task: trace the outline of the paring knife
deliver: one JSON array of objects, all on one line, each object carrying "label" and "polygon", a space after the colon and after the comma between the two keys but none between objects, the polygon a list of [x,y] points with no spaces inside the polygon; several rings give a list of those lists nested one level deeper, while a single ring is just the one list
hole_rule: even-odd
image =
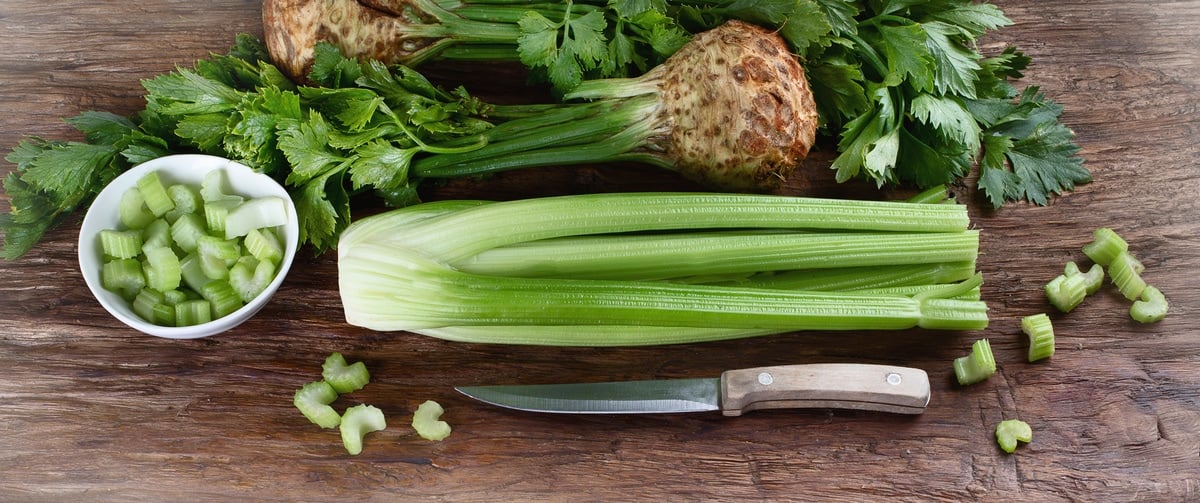
[{"label": "paring knife", "polygon": [[921,414],[929,403],[930,387],[927,374],[919,369],[885,365],[840,364],[807,364],[765,367],[724,371],[720,377],[708,378],[562,384],[479,386],[456,387],[458,391],[475,399],[498,406],[536,412],[590,414],[697,412],[719,410],[726,416],[738,416],[751,410],[787,408],[831,408],[864,410],[906,414]]}]

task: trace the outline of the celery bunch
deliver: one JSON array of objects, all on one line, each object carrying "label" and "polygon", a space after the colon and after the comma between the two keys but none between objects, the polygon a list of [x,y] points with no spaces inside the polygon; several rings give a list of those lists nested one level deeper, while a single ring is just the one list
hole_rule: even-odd
[{"label": "celery bunch", "polygon": [[338,245],[340,293],[348,323],[378,330],[403,330],[458,341],[527,344],[608,346],[696,342],[805,330],[896,330],[916,327],[971,331],[987,327],[987,306],[977,297],[981,278],[973,271],[979,243],[962,205],[839,200],[775,196],[687,193],[629,193],[566,196],[505,202],[447,201],[417,205],[362,219],[345,230]]}]

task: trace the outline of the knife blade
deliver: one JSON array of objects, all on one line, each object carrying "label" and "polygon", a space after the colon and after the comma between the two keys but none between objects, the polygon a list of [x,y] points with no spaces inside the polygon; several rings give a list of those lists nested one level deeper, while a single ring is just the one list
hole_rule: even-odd
[{"label": "knife blade", "polygon": [[725,371],[719,377],[683,379],[519,385],[461,386],[454,389],[467,396],[492,405],[533,412],[587,414],[666,413],[719,411],[726,416],[737,416],[753,410],[787,408],[837,408],[907,414],[921,414],[929,403],[930,391],[928,376],[923,370],[896,366],[868,364],[822,363],[761,367]]}]

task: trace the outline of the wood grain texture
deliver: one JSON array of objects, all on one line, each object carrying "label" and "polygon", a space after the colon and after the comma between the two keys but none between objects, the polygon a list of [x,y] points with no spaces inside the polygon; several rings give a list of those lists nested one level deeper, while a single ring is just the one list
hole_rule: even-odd
[{"label": "wood grain texture", "polygon": [[[997,0],[1015,24],[989,37],[981,48],[990,53],[1014,43],[1034,59],[1025,79],[1062,104],[1096,181],[1044,208],[1015,204],[991,212],[968,183],[959,191],[982,234],[984,287],[993,322],[984,333],[903,332],[858,334],[807,333],[749,340],[649,348],[587,349],[455,344],[402,333],[376,333],[345,325],[339,303],[334,258],[301,255],[275,300],[249,323],[218,337],[189,341],[162,340],[134,333],[106,314],[87,292],[74,260],[78,220],[68,220],[25,258],[0,264],[0,501],[325,501],[344,496],[360,501],[838,500],[951,501],[1196,501],[1200,496],[1200,291],[1195,285],[1200,249],[1200,2],[1159,0],[1146,2]],[[129,114],[142,106],[140,80],[228,48],[237,32],[261,33],[258,2],[238,0],[109,2],[6,0],[0,5],[0,145],[8,150],[25,136],[75,138],[61,119],[91,108]],[[919,367],[931,375],[933,398],[925,414],[913,417],[850,411],[758,411],[733,419],[716,414],[589,417],[535,415],[491,408],[454,394],[452,385],[714,376],[730,368],[816,362],[882,363]],[[1051,309],[1040,290],[1101,226],[1112,226],[1126,236],[1146,265],[1145,277],[1171,299],[1172,314],[1160,324],[1142,326],[1129,320],[1126,301],[1107,289],[1069,315],[1054,315],[1059,350],[1050,361],[1027,364],[1019,317]],[[319,377],[320,361],[333,350],[366,362],[373,375],[371,385],[338,401],[339,407],[364,401],[384,409],[391,426],[368,437],[363,455],[347,457],[335,432],[311,426],[290,404],[295,388]],[[592,191],[693,188],[671,175],[627,166],[601,169],[541,169],[426,189],[426,198],[481,197],[500,199]],[[949,363],[980,336],[990,337],[1001,371],[984,384],[963,388],[953,383]],[[868,188],[831,182],[829,144],[807,161],[814,175],[786,186],[786,194],[869,195]],[[442,402],[455,432],[444,442],[421,441],[407,425],[412,411],[426,398]],[[1005,418],[1021,418],[1033,426],[1034,442],[1007,456],[996,447],[991,428]],[[522,100],[539,91],[489,86],[496,80],[520,83],[519,72],[470,87],[486,98]],[[429,71],[444,82],[481,80],[477,69],[444,66]]]}]

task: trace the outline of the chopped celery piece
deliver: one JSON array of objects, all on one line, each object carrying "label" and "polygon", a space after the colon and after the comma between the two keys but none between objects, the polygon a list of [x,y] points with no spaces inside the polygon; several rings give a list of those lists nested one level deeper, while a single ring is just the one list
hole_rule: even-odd
[{"label": "chopped celery piece", "polygon": [[207,226],[210,232],[219,236],[224,236],[225,231],[226,222],[231,211],[242,202],[236,201],[219,200],[204,203],[204,213]]},{"label": "chopped celery piece", "polygon": [[199,299],[194,300],[188,300],[175,304],[175,312],[176,326],[188,326],[206,323],[212,320],[212,309],[210,304],[207,300]]},{"label": "chopped celery piece", "polygon": [[338,397],[337,393],[326,381],[316,381],[305,384],[294,393],[293,405],[307,418],[312,422],[323,428],[333,428],[339,426],[342,418],[331,405]]},{"label": "chopped celery piece", "polygon": [[1134,301],[1140,298],[1147,284],[1140,274],[1145,267],[1127,251],[1122,251],[1113,257],[1108,267],[1108,271],[1112,282],[1123,295],[1129,300]]},{"label": "chopped celery piece", "polygon": [[206,222],[197,214],[190,213],[181,215],[170,225],[170,231],[171,237],[176,246],[187,253],[196,252],[199,239],[207,234]]},{"label": "chopped celery piece", "polygon": [[1032,362],[1047,358],[1053,355],[1055,350],[1055,337],[1051,320],[1045,313],[1034,314],[1022,318],[1022,329],[1029,339],[1028,361]]},{"label": "chopped celery piece", "polygon": [[243,244],[246,250],[253,256],[261,261],[268,261],[279,265],[283,255],[283,247],[275,231],[271,229],[255,229],[248,232],[244,237]]},{"label": "chopped celery piece", "polygon": [[197,251],[201,268],[205,275],[211,279],[228,279],[228,268],[237,262],[241,255],[240,248],[236,240],[228,240],[209,235],[199,237],[197,244]]},{"label": "chopped celery piece", "polygon": [[135,258],[140,254],[143,241],[141,232],[137,230],[133,230],[119,231],[110,229],[100,230],[99,237],[102,250],[105,256],[121,259]]},{"label": "chopped celery piece", "polygon": [[996,372],[996,364],[989,343],[987,339],[980,339],[974,343],[970,354],[962,357],[956,358],[953,362],[954,373],[960,385],[969,385],[984,381]]},{"label": "chopped celery piece", "polygon": [[199,255],[195,253],[187,254],[180,262],[182,282],[194,291],[198,292],[208,283],[214,279],[206,275],[201,265]]},{"label": "chopped celery piece", "polygon": [[145,287],[146,283],[141,264],[137,259],[116,259],[103,263],[101,270],[101,283],[105,289],[119,293],[127,300],[132,300]]},{"label": "chopped celery piece", "polygon": [[1134,302],[1130,309],[1130,314],[1131,318],[1140,323],[1151,323],[1161,321],[1167,314],[1169,307],[1168,302],[1165,296],[1157,287],[1147,285],[1143,290],[1139,299]]},{"label": "chopped celery piece", "polygon": [[174,202],[167,192],[166,186],[162,183],[156,171],[152,171],[142,176],[136,183],[138,189],[141,193],[148,209],[157,217],[162,217],[175,207]]},{"label": "chopped celery piece", "polygon": [[270,228],[286,224],[288,218],[286,205],[282,198],[276,197],[259,197],[247,201],[231,209],[225,221],[225,237],[229,239],[244,236],[253,229]]},{"label": "chopped celery piece", "polygon": [[202,208],[203,202],[197,189],[187,184],[174,184],[167,187],[167,193],[174,203],[174,208],[166,213],[165,217],[169,222],[173,223],[181,216],[192,214],[198,214]]},{"label": "chopped celery piece", "polygon": [[164,246],[147,246],[143,248],[148,264],[146,272],[147,286],[161,292],[178,288],[181,282],[181,268],[178,257],[171,248]]},{"label": "chopped celery piece", "polygon": [[1045,285],[1044,289],[1046,297],[1052,305],[1062,312],[1070,312],[1082,303],[1087,293],[1087,279],[1082,275],[1067,275],[1063,274],[1056,277]]},{"label": "chopped celery piece", "polygon": [[212,310],[215,318],[219,318],[227,315],[242,307],[244,303],[241,298],[228,281],[218,279],[214,279],[206,284],[199,292],[201,296],[211,304]]},{"label": "chopped celery piece", "polygon": [[445,411],[440,404],[431,400],[427,400],[419,405],[413,416],[412,425],[418,435],[427,440],[436,441],[441,441],[448,437],[451,433],[451,426],[446,422],[439,419]]},{"label": "chopped celery piece", "polygon": [[143,229],[157,218],[146,206],[144,198],[139,190],[135,187],[130,187],[123,195],[118,208],[119,218],[123,226],[128,229]]},{"label": "chopped celery piece", "polygon": [[343,444],[349,454],[354,455],[360,454],[362,450],[364,437],[371,432],[383,430],[387,427],[385,417],[381,410],[371,405],[361,404],[347,409],[343,415],[339,426]]},{"label": "chopped celery piece", "polygon": [[147,225],[143,230],[143,248],[150,246],[157,246],[168,247],[173,246],[173,242],[170,231],[170,224],[164,219],[159,218]]},{"label": "chopped celery piece", "polygon": [[1086,273],[1082,272],[1076,263],[1072,261],[1067,263],[1064,269],[1064,276],[1082,276],[1084,281],[1085,291],[1086,295],[1091,295],[1097,292],[1103,284],[1104,274],[1104,268],[1099,264],[1093,264]]},{"label": "chopped celery piece", "polygon": [[135,314],[147,321],[154,323],[155,315],[155,306],[163,304],[164,300],[163,294],[155,290],[148,288],[143,288],[137,295],[132,303],[132,307]]},{"label": "chopped celery piece", "polygon": [[176,326],[175,308],[173,304],[160,303],[154,305],[152,309],[152,318],[149,320],[154,324],[162,326]]},{"label": "chopped celery piece", "polygon": [[327,382],[339,393],[347,393],[361,389],[369,382],[370,376],[365,364],[361,361],[348,365],[343,355],[334,351],[324,362],[322,368],[322,377]]},{"label": "chopped celery piece", "polygon": [[1030,426],[1026,422],[1015,419],[1008,419],[998,423],[995,432],[997,441],[1001,449],[1008,453],[1014,452],[1018,444],[1018,441],[1027,443],[1032,441],[1032,431]]},{"label": "chopped celery piece", "polygon": [[275,275],[275,263],[268,261],[261,261],[250,255],[246,255],[240,258],[234,266],[230,268],[228,281],[238,293],[244,302],[249,302],[263,292],[273,279]]},{"label": "chopped celery piece", "polygon": [[1094,239],[1083,247],[1083,252],[1096,263],[1107,268],[1117,255],[1128,250],[1128,245],[1126,241],[1114,231],[1109,228],[1099,228],[1094,231]]},{"label": "chopped celery piece", "polygon": [[229,194],[230,190],[228,186],[227,176],[224,170],[217,169],[207,173],[201,183],[200,192],[201,197],[204,203],[222,201],[236,204],[240,203],[245,199],[240,196]]},{"label": "chopped celery piece", "polygon": [[178,303],[189,299],[188,295],[185,291],[176,289],[177,290],[170,290],[162,292],[163,298],[163,302],[172,306]]}]

